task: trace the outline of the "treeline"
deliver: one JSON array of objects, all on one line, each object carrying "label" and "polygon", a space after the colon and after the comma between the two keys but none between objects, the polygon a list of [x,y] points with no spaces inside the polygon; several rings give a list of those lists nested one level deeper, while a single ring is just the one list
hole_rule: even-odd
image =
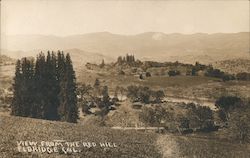
[{"label": "treeline", "polygon": [[[94,85],[79,84],[78,86],[77,93],[79,97],[78,98],[78,102],[82,108],[83,113],[88,114],[93,114],[97,115],[104,116],[111,110],[115,110],[117,105],[118,107],[119,105],[119,101],[122,101],[126,96],[132,102],[139,102],[144,104],[153,103],[162,103],[163,99],[165,96],[164,92],[161,90],[153,90],[148,87],[144,86],[141,86],[131,85],[126,88],[118,86],[116,87],[112,97],[110,96],[108,86],[102,86],[99,79],[96,79]],[[93,112],[93,109],[95,109],[95,112]]]},{"label": "treeline", "polygon": [[123,57],[121,56],[120,55],[117,59],[117,63],[120,64],[127,63],[131,63],[135,62],[135,58],[134,55],[128,55],[127,53],[127,55]]},{"label": "treeline", "polygon": [[133,102],[137,102],[146,103],[161,103],[163,98],[166,96],[162,90],[157,90],[155,91],[149,88],[150,87],[142,86],[138,86],[132,85],[127,87],[127,97]]},{"label": "treeline", "polygon": [[[185,65],[183,66],[187,66],[190,68],[186,71],[186,75],[189,76],[195,76],[199,75],[199,72],[204,72],[201,74],[203,74],[208,77],[212,77],[222,79],[223,81],[238,80],[245,81],[249,81],[250,79],[250,73],[245,72],[241,72],[236,74],[230,74],[223,71],[219,69],[213,68],[213,66],[211,65],[207,65],[201,64],[198,62],[196,62],[195,65]],[[181,75],[180,71],[178,70],[170,70],[169,72],[168,70],[168,75],[171,76],[176,76]]]},{"label": "treeline", "polygon": [[250,73],[245,72],[241,72],[236,74],[232,74],[226,73],[218,69],[213,69],[212,67],[210,68],[206,71],[205,76],[219,78],[223,80],[223,81],[238,80],[245,81],[249,81],[250,79]]},{"label": "treeline", "polygon": [[[110,110],[114,110],[113,104],[114,106],[118,100],[117,96],[115,95],[112,97],[110,97],[109,92],[108,86],[102,86],[99,79],[96,79],[94,85],[86,84],[79,84],[77,90],[79,107],[80,105],[82,108],[82,112],[85,114],[93,114],[98,115],[102,117],[104,117]],[[94,109],[96,109],[95,111],[91,111]]]},{"label": "treeline", "polygon": [[35,62],[33,59],[23,58],[16,63],[14,82],[13,86],[14,94],[11,106],[12,111],[12,115],[27,117],[37,118],[51,120],[57,120],[71,122],[76,123],[78,118],[78,112],[76,90],[76,80],[71,59],[69,53],[65,56],[63,52],[58,51],[57,55],[53,52],[48,52],[46,57],[42,52],[37,56]]},{"label": "treeline", "polygon": [[115,65],[124,66],[124,65],[126,66],[139,67],[143,64],[140,60],[136,60],[133,54],[132,55],[126,54],[126,56],[120,56],[118,57],[116,62]]},{"label": "treeline", "polygon": [[179,103],[180,105],[185,107],[186,111],[186,112],[175,115],[177,114],[174,111],[170,111],[165,108],[164,105],[159,105],[148,107],[143,107],[141,112],[139,115],[139,119],[143,122],[150,126],[156,126],[165,127],[167,131],[175,133],[178,132],[184,134],[195,132],[207,132],[214,131],[218,129],[219,128],[215,126],[214,121],[213,114],[212,110],[208,107],[192,103],[184,104],[186,103]]}]

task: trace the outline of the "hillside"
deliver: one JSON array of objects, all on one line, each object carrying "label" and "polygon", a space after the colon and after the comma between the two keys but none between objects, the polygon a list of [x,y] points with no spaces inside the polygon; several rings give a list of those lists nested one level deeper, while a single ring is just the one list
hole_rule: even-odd
[{"label": "hillside", "polygon": [[[148,158],[167,157],[185,157],[189,158],[196,157],[206,157],[209,155],[214,158],[222,158],[239,157],[246,158],[250,156],[249,146],[231,143],[224,140],[206,138],[204,137],[182,136],[166,134],[165,135],[161,135],[149,132],[124,131],[114,130],[104,127],[98,127],[89,125],[73,124],[61,122],[48,121],[36,119],[17,117],[1,115],[0,120],[1,127],[0,134],[0,157],[5,158],[20,157],[77,157],[99,158],[118,157],[139,157],[143,158],[148,157]],[[88,147],[83,147],[80,153],[66,154],[62,154],[61,152],[48,154],[49,153],[20,153],[17,149],[17,141],[32,141],[36,142],[47,141],[53,141],[55,140],[64,140],[70,142],[76,141],[87,142],[93,142],[97,143],[104,142],[112,142],[116,144],[116,148],[107,147],[105,148],[99,146],[87,148]]]},{"label": "hillside", "polygon": [[[80,68],[82,67],[88,62],[99,64],[100,64],[103,59],[106,61],[104,62],[110,62],[114,61],[114,58],[112,57],[103,55],[99,53],[89,52],[78,49],[65,49],[64,52],[69,53],[70,53],[75,68]],[[5,55],[1,55],[0,61],[0,65],[14,64],[15,62],[15,60],[11,58],[16,58],[20,59],[23,57],[34,57],[41,52],[45,53],[46,54],[48,50],[56,52],[59,50],[55,49],[49,49],[45,50],[38,49],[27,51],[10,51],[5,49],[0,52]]]},{"label": "hillside", "polygon": [[[217,60],[220,59],[224,59],[247,56],[249,52],[249,32],[222,34],[224,33],[210,34],[205,34],[201,33],[185,35],[187,34],[168,34],[153,32],[149,32],[141,34],[127,36],[123,35],[112,34],[107,32],[100,32],[98,33],[92,33],[80,35],[75,35],[63,37],[35,35],[25,35],[7,36],[3,38],[3,49],[28,51],[38,49],[43,50],[54,49],[52,50],[63,49],[63,50],[70,49],[79,49],[88,52],[93,52],[102,54],[106,56],[114,56],[116,57],[125,53],[133,53],[140,58],[151,58],[151,60],[171,60],[171,58],[176,58],[186,56],[190,56],[187,62],[193,62],[192,57],[197,56],[203,57],[207,60],[207,56]],[[8,40],[8,44],[4,42]]]},{"label": "hillside", "polygon": [[85,64],[89,62],[92,63],[100,64],[103,59],[106,62],[110,62],[114,61],[114,58],[100,54],[100,53],[87,52],[79,49],[66,49],[68,50],[64,50],[64,52],[70,53],[75,68],[81,68],[79,67],[83,68]]},{"label": "hillside", "polygon": [[249,72],[250,72],[250,59],[234,59],[232,60],[226,60],[218,61],[212,64],[215,66],[215,67],[220,69],[226,72],[231,73]]},{"label": "hillside", "polygon": [[[15,117],[4,116],[0,116],[0,122],[1,126],[0,135],[0,157],[4,158],[17,157],[76,157],[94,157],[98,158],[105,157],[121,157],[119,156],[128,157],[161,157],[157,150],[155,146],[156,134],[144,133],[125,131],[119,131],[113,130],[103,127],[96,127],[89,125],[74,124],[41,120],[27,118]],[[115,148],[106,148],[98,146],[90,148],[83,148],[80,153],[75,153],[71,155],[55,153],[49,154],[45,153],[41,154],[31,154],[19,153],[17,150],[17,141],[27,141],[25,140],[39,142],[43,141],[64,140],[70,142],[76,141],[101,143],[104,142],[113,142],[118,146]]]},{"label": "hillside", "polygon": [[15,63],[15,59],[11,58],[6,55],[0,55],[0,66],[9,65],[13,65]]}]

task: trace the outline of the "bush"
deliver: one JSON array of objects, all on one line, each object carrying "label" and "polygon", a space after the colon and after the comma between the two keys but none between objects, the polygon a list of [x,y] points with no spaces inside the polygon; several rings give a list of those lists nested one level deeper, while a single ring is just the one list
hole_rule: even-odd
[{"label": "bush", "polygon": [[155,91],[151,92],[154,94],[152,94],[155,99],[154,102],[157,103],[161,103],[163,98],[165,97],[165,95],[163,91],[161,90],[157,90],[159,91]]},{"label": "bush", "polygon": [[122,70],[121,69],[118,73],[118,75],[125,75],[125,72]]},{"label": "bush", "polygon": [[225,81],[234,80],[236,79],[234,75],[230,74],[228,74],[218,69],[214,69],[211,67],[209,68],[208,68],[205,74],[205,76],[219,78],[223,80],[225,83]]},{"label": "bush", "polygon": [[218,115],[221,120],[225,122],[226,120],[227,122],[227,114],[224,110],[220,109],[219,108]]},{"label": "bush", "polygon": [[140,74],[139,77],[139,79],[143,80],[144,78],[142,74]]},{"label": "bush", "polygon": [[151,73],[150,72],[146,72],[146,77],[151,77]]},{"label": "bush", "polygon": [[216,99],[215,106],[220,109],[225,109],[227,111],[231,108],[233,108],[241,106],[243,102],[241,99],[241,98],[234,96],[224,96],[220,97],[217,101]]},{"label": "bush", "polygon": [[178,120],[179,124],[179,128],[184,129],[189,129],[190,120],[186,117],[180,117]]},{"label": "bush", "polygon": [[242,72],[244,73],[238,73],[236,76],[237,80],[249,81],[250,79],[250,73]]},{"label": "bush", "polygon": [[102,115],[107,114],[108,111],[112,109],[111,105],[115,105],[118,100],[117,96],[116,95],[112,98],[110,98],[108,90],[108,87],[106,86],[101,87],[99,83],[99,80],[97,79],[93,87],[91,85],[81,84],[78,85],[77,93],[78,95],[78,104],[81,108],[82,106],[82,112],[86,114],[92,114],[91,109],[94,108],[98,108],[102,111],[105,111],[102,113],[97,113],[97,115]]},{"label": "bush", "polygon": [[223,75],[222,79],[225,83],[225,81],[235,80],[235,76],[234,75],[226,74],[224,75]]},{"label": "bush", "polygon": [[168,120],[172,117],[164,108],[160,106],[156,106],[155,108],[148,107],[144,107],[143,106],[142,111],[139,115],[139,119],[143,122],[150,126],[164,126],[167,120]]},{"label": "bush", "polygon": [[128,86],[127,91],[127,97],[133,102],[140,102],[145,103],[147,104],[151,102],[154,103],[160,103],[165,95],[163,91],[160,90],[156,91],[151,90],[149,87],[143,86],[138,86],[130,85],[132,86]]},{"label": "bush", "polygon": [[219,78],[223,78],[224,74],[224,72],[218,69],[209,68],[205,74],[206,76],[211,77]]},{"label": "bush", "polygon": [[180,75],[180,71],[176,70],[170,70],[168,73],[169,76],[172,77],[170,76],[175,76]]},{"label": "bush", "polygon": [[191,128],[197,128],[203,131],[213,131],[214,127],[213,115],[212,110],[208,107],[199,105],[195,105],[191,103],[191,107],[188,111],[187,114],[188,121],[189,119],[189,124]]},{"label": "bush", "polygon": [[219,110],[219,116],[223,121],[227,121],[229,118],[229,112],[234,109],[238,107],[240,107],[244,104],[242,100],[241,99],[241,98],[234,96],[224,96],[220,97],[217,101],[216,99],[215,105]]},{"label": "bush", "polygon": [[249,144],[250,140],[250,107],[249,105],[243,108],[237,109],[232,112],[231,115],[229,122],[229,129],[232,137],[236,140],[240,141],[242,143],[248,142]]}]

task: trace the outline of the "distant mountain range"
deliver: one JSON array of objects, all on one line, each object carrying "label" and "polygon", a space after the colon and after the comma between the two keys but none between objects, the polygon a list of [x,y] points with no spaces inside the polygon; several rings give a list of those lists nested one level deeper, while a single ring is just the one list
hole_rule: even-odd
[{"label": "distant mountain range", "polygon": [[[66,53],[70,53],[72,60],[73,61],[75,66],[78,67],[78,66],[82,66],[88,62],[93,63],[100,64],[104,58],[105,63],[106,62],[111,62],[115,60],[115,58],[110,57],[100,54],[96,53],[88,52],[78,49],[65,49],[67,50],[62,50]],[[11,51],[7,50],[3,49],[5,50],[1,50],[2,54],[0,60],[1,58],[0,63],[5,60],[8,61],[7,58],[8,55],[8,59],[12,59],[12,60],[12,61],[16,61],[14,59],[21,59],[19,58],[26,57],[34,57],[41,52],[45,53],[46,54],[48,50],[40,50],[40,49],[28,51]],[[54,49],[55,53],[57,53],[56,49],[55,51]],[[15,58],[13,59],[11,58]]]},{"label": "distant mountain range", "polygon": [[15,64],[15,59],[13,59],[5,55],[1,55],[0,53],[0,66],[7,65],[11,65]]},{"label": "distant mountain range", "polygon": [[3,49],[8,50],[8,55],[12,57],[16,56],[29,55],[33,56],[39,50],[64,50],[76,55],[78,59],[84,62],[92,59],[97,62],[102,59],[113,60],[120,55],[125,55],[126,53],[133,54],[138,58],[145,60],[156,60],[160,61],[173,60],[178,60],[184,62],[194,62],[195,60],[207,62],[205,63],[221,60],[239,58],[248,58],[250,55],[250,51],[249,40],[250,42],[249,32],[235,33],[226,33],[208,34],[200,33],[187,35],[183,34],[167,34],[156,32],[150,32],[134,35],[119,35],[106,32],[100,32],[98,33],[94,33],[79,35],[75,35],[63,37],[54,36],[32,35],[25,35],[5,36],[2,41],[3,41],[2,45]]}]

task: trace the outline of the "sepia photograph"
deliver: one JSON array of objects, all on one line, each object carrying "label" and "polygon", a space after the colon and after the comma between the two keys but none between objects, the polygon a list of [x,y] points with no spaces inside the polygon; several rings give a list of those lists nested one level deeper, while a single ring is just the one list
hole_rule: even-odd
[{"label": "sepia photograph", "polygon": [[186,158],[250,158],[250,0],[244,0],[61,0],[0,0],[0,158]]}]

